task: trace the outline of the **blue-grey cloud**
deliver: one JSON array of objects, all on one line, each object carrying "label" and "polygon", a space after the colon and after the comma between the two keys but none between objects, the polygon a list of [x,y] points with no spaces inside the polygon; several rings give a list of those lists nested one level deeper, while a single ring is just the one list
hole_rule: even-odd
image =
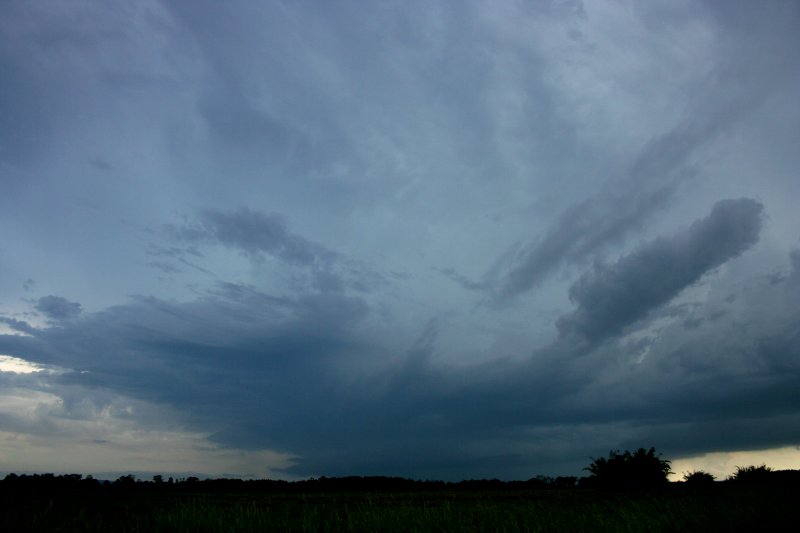
[{"label": "blue-grey cloud", "polygon": [[29,334],[35,331],[35,328],[25,321],[16,319],[10,317],[0,316],[0,323],[5,324],[14,331]]},{"label": "blue-grey cloud", "polygon": [[611,265],[599,265],[583,276],[570,288],[569,297],[579,308],[558,320],[558,327],[562,335],[577,334],[594,341],[617,334],[626,326],[643,317],[653,309],[665,304],[682,290],[697,281],[708,271],[739,255],[757,242],[762,227],[763,207],[759,202],[749,199],[719,201],[715,204],[709,216],[692,224],[688,229],[671,237],[663,237],[640,247]]},{"label": "blue-grey cloud", "polygon": [[172,260],[172,262],[160,261],[151,262],[150,266],[167,274],[172,273],[182,265],[214,276],[213,272],[202,266],[203,255],[195,245],[204,244],[216,244],[243,253],[258,263],[265,256],[271,256],[279,260],[294,273],[303,268],[308,274],[308,280],[299,284],[311,287],[320,292],[344,292],[348,290],[363,293],[372,292],[376,287],[387,286],[389,278],[360,261],[354,260],[291,231],[283,216],[242,207],[235,211],[222,211],[214,209],[206,209],[199,212],[195,221],[179,226],[167,226],[167,232],[173,239],[193,245],[188,247],[166,246],[150,243],[147,254]]},{"label": "blue-grey cloud", "polygon": [[49,295],[38,299],[34,307],[38,311],[49,319],[57,321],[67,320],[75,318],[80,315],[82,308],[81,304],[77,302],[73,302],[65,298],[59,296]]},{"label": "blue-grey cloud", "polygon": [[696,150],[722,133],[747,109],[755,105],[750,94],[747,99],[726,103],[699,117],[691,117],[666,133],[648,143],[632,164],[625,177],[595,195],[566,208],[540,239],[524,246],[515,252],[508,270],[494,283],[493,298],[496,302],[502,302],[535,287],[565,264],[584,263],[610,245],[619,243],[669,206],[682,182],[691,174],[689,160]]},{"label": "blue-grey cloud", "polygon": [[[605,344],[571,347],[559,343],[541,348],[532,359],[499,359],[471,366],[456,366],[436,360],[441,344],[442,321],[430,319],[407,348],[398,352],[365,334],[374,312],[360,299],[329,294],[290,298],[273,296],[240,284],[222,283],[200,300],[188,305],[146,297],[54,328],[30,328],[31,337],[0,336],[0,352],[76,371],[58,376],[54,386],[116,392],[177,409],[191,428],[213,432],[213,439],[226,446],[278,449],[298,455],[298,463],[288,471],[294,475],[374,473],[454,478],[464,475],[518,477],[521,470],[577,473],[597,447],[653,442],[672,452],[690,453],[725,448],[783,444],[799,437],[795,424],[787,424],[747,436],[761,426],[759,419],[791,420],[800,410],[794,391],[799,384],[796,320],[800,317],[800,268],[793,263],[778,283],[764,277],[738,289],[739,298],[731,300],[725,292],[705,304],[688,307],[663,336],[625,344],[617,334],[622,319],[610,324]],[[711,214],[675,236],[648,243],[616,264],[618,273],[634,264],[632,257],[649,258],[659,242],[667,266],[707,272],[705,266],[732,259],[757,238],[762,208],[750,199],[720,202]],[[621,276],[613,286],[603,285],[610,295],[629,294],[641,278]],[[720,315],[681,333],[684,316]],[[669,291],[653,291],[641,314],[663,303]],[[761,311],[766,302],[776,303],[779,294],[782,302],[769,317]],[[714,428],[739,428],[729,439],[713,434]],[[736,320],[745,320],[750,326],[736,328]],[[645,348],[648,356],[633,365]],[[698,251],[701,242],[714,249]],[[684,275],[681,284],[696,276]],[[680,442],[671,434],[680,431]]]},{"label": "blue-grey cloud", "polygon": [[[785,75],[785,62],[797,61],[776,47],[781,40],[765,40],[757,53],[774,57],[774,61],[761,62],[753,67],[758,73],[744,74],[739,54],[755,52],[740,50],[741,42],[726,35],[722,42],[736,50],[728,60],[718,65],[718,71],[707,81],[719,90],[689,95],[679,121],[672,127],[647,142],[619,177],[609,179],[600,192],[567,206],[538,238],[515,248],[486,274],[486,282],[491,288],[491,298],[494,303],[503,303],[536,287],[566,265],[585,264],[612,245],[618,244],[639,231],[669,207],[683,188],[690,187],[697,170],[693,159],[694,155],[728,133],[764,103],[768,96],[763,90],[763,76],[779,78]],[[775,15],[785,10],[788,21],[797,16],[796,9],[786,4],[777,9]],[[728,16],[753,16],[748,10],[737,7],[726,11]],[[781,19],[779,33],[788,31],[787,19]],[[721,90],[735,84],[736,90]]]},{"label": "blue-grey cloud", "polygon": [[514,263],[508,273],[503,277],[495,295],[496,300],[501,301],[527,291],[536,286],[555,270],[567,262],[584,261],[607,244],[617,242],[666,204],[674,191],[674,187],[666,186],[650,191],[630,191],[623,187],[599,195],[569,207],[559,217],[557,222],[540,241],[525,247],[515,254]]},{"label": "blue-grey cloud", "polygon": [[449,278],[463,288],[472,291],[483,291],[490,288],[488,283],[475,281],[470,279],[457,271],[452,267],[437,269],[440,273]]},{"label": "blue-grey cloud", "polygon": [[[0,416],[0,432],[21,430],[46,443],[54,435],[89,411],[127,418],[125,428],[177,427],[211,437],[221,451],[271,448],[296,456],[295,475],[394,474],[422,477],[526,477],[540,473],[580,473],[587,457],[611,448],[652,444],[670,454],[799,442],[797,353],[800,293],[797,241],[799,55],[796,50],[799,3],[649,2],[632,11],[614,2],[388,2],[183,3],[74,0],[67,9],[46,1],[8,4],[0,23],[0,155],[0,354],[52,366],[27,376],[0,372],[1,389],[38,408],[34,417]],[[759,198],[719,204],[711,216],[679,231],[720,198]],[[760,203],[771,222],[761,226]],[[39,296],[66,295],[75,302]]]},{"label": "blue-grey cloud", "polygon": [[100,171],[109,171],[114,170],[114,166],[104,159],[99,157],[94,157],[89,160],[90,165],[96,169]]},{"label": "blue-grey cloud", "polygon": [[[7,127],[0,129],[0,158],[7,164],[18,164],[30,159],[44,141],[52,135],[52,127],[50,118],[45,110],[47,101],[46,92],[37,82],[37,74],[23,58],[11,53],[19,44],[10,39],[10,35],[4,31],[2,40],[4,53],[0,56],[0,64],[7,75],[6,81],[0,87],[0,111],[6,118]],[[20,8],[11,6],[8,8],[14,11]]]},{"label": "blue-grey cloud", "polygon": [[335,254],[319,244],[313,243],[298,235],[292,233],[288,230],[284,218],[278,215],[259,212],[243,207],[236,211],[229,213],[211,209],[204,210],[199,215],[197,224],[176,229],[180,239],[192,242],[203,241],[214,241],[227,247],[237,249],[250,254],[266,253],[293,264],[310,265],[325,263],[334,258]]}]

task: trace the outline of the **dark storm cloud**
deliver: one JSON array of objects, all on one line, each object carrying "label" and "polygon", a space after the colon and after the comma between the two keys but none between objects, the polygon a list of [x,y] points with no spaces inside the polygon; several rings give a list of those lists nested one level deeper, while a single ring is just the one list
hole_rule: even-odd
[{"label": "dark storm cloud", "polygon": [[[669,455],[800,442],[800,336],[800,252],[784,253],[797,214],[790,200],[796,196],[797,3],[659,3],[632,10],[614,3],[511,2],[312,2],[308,3],[194,2],[95,3],[89,0],[63,8],[57,3],[14,3],[0,21],[0,183],[19,186],[2,194],[3,249],[0,354],[52,366],[38,374],[0,376],[0,388],[42,393],[59,405],[46,417],[0,416],[0,429],[46,437],[80,418],[85,404],[113,418],[136,418],[135,431],[166,425],[211,436],[216,451],[269,448],[297,456],[294,475],[385,474],[428,478],[527,477],[537,474],[580,474],[589,457],[616,448],[654,445]],[[762,205],[752,200],[727,201],[683,231],[637,246],[653,222],[675,229],[690,223],[679,215],[722,198],[759,195],[774,222],[760,239]],[[477,294],[502,304],[541,286],[522,312],[484,308],[464,313]],[[192,213],[166,233],[124,231],[115,223],[124,216],[132,228],[162,227],[174,213]],[[693,303],[678,301],[704,275],[708,281]],[[85,307],[55,295],[30,301],[33,289],[78,297]],[[90,198],[97,209],[68,209],[74,197]],[[573,309],[551,280],[570,283]],[[27,275],[48,282],[44,285],[19,287]],[[127,399],[142,403],[130,414]]]},{"label": "dark storm cloud", "polygon": [[636,230],[669,204],[678,186],[678,177],[673,174],[684,164],[691,153],[714,133],[713,123],[692,119],[647,144],[632,165],[626,178],[605,188],[598,194],[567,207],[539,240],[525,246],[516,253],[509,270],[501,279],[493,298],[500,302],[534,288],[564,264],[584,262],[606,246],[617,243]]},{"label": "dark storm cloud", "polygon": [[[511,268],[501,281],[494,298],[501,301],[534,288],[563,264],[584,262],[607,245],[617,243],[638,229],[656,214],[664,209],[672,199],[683,176],[675,175],[686,163],[691,153],[719,132],[726,122],[721,116],[725,110],[717,110],[705,119],[692,118],[647,144],[632,165],[626,178],[618,183],[611,184],[598,194],[568,207],[558,217],[556,222],[540,240],[525,247],[517,253]],[[726,117],[729,122],[736,114]]]},{"label": "dark storm cloud", "polygon": [[129,304],[86,316],[82,321],[32,331],[33,337],[0,335],[0,352],[76,370],[57,379],[66,385],[95,387],[176,406],[193,413],[188,422],[232,436],[243,434],[239,427],[250,429],[245,440],[284,448],[298,432],[292,425],[307,429],[318,408],[324,410],[328,401],[335,402],[345,392],[336,381],[336,365],[345,365],[353,356],[365,353],[350,336],[368,311],[364,301],[334,294],[309,295],[290,300],[274,297],[247,286],[224,283],[195,304],[180,304],[142,297]]},{"label": "dark storm cloud", "polygon": [[[167,232],[173,239],[198,245],[202,243],[217,244],[246,254],[251,260],[259,261],[265,254],[281,260],[286,268],[290,269],[297,282],[323,293],[340,293],[350,289],[359,293],[368,293],[389,283],[390,278],[360,261],[354,260],[293,232],[289,229],[283,216],[242,207],[235,211],[228,212],[212,209],[199,211],[196,221],[180,226],[167,226]],[[150,243],[147,254],[169,259],[174,262],[156,261],[149,265],[167,274],[181,264],[214,276],[214,272],[202,266],[203,253],[195,246],[183,247],[166,246]],[[308,273],[308,279],[300,277],[300,269]]]},{"label": "dark storm cloud", "polygon": [[231,213],[210,209],[199,212],[197,224],[174,229],[179,238],[189,241],[213,241],[230,248],[237,249],[252,255],[263,253],[276,257],[289,263],[308,266],[330,262],[336,254],[319,245],[289,231],[284,220],[280,215],[255,211],[243,207]]},{"label": "dark storm cloud", "polygon": [[[717,316],[682,334],[666,331],[662,338],[623,343],[614,334],[635,318],[613,306],[605,343],[596,346],[558,342],[538,350],[530,360],[500,359],[462,368],[437,362],[442,322],[431,318],[408,348],[398,353],[367,334],[375,315],[362,300],[335,294],[309,294],[290,298],[274,296],[247,285],[220,281],[205,297],[186,305],[145,297],[55,328],[26,328],[32,337],[0,336],[0,352],[76,371],[58,377],[56,387],[83,387],[120,393],[179,409],[192,429],[214,432],[213,439],[226,446],[276,449],[299,455],[292,475],[390,474],[453,478],[465,475],[518,477],[520,472],[576,473],[598,449],[654,443],[664,450],[689,453],[727,447],[781,444],[799,437],[792,424],[747,436],[760,428],[759,417],[784,420],[800,411],[794,392],[799,384],[796,323],[800,316],[800,254],[792,254],[790,270],[776,282],[766,277],[738,290],[736,299],[725,292],[708,304],[665,309],[664,315],[676,315],[675,328],[683,328],[684,319]],[[641,292],[643,302],[629,301],[640,319],[705,272],[740,254],[758,239],[763,207],[751,199],[719,201],[710,214],[676,235],[647,243],[603,271],[592,270],[573,288],[579,308],[562,322],[597,313],[604,298],[624,301]],[[737,429],[728,439],[712,433],[719,428]],[[646,283],[657,273],[666,279],[653,287]],[[601,316],[580,324],[598,329]],[[773,303],[772,314],[762,312],[766,302]],[[750,326],[736,327],[733,316]],[[631,362],[647,353],[642,363]]]},{"label": "dark storm cloud", "polygon": [[[730,57],[720,63],[708,83],[716,89],[687,96],[686,109],[676,125],[648,142],[633,159],[623,175],[616,179],[610,179],[599,193],[570,205],[560,213],[541,237],[512,252],[510,262],[504,257],[486,277],[492,286],[492,301],[502,303],[536,287],[564,265],[583,265],[611,245],[619,243],[638,231],[673,203],[680,188],[688,185],[696,172],[692,157],[729,132],[770,96],[764,85],[765,78],[776,80],[785,76],[785,61],[796,61],[795,57],[775,47],[780,40],[759,42],[755,52],[749,42],[747,53],[760,53],[773,59],[747,64],[754,72],[744,72],[740,57],[741,40],[727,36],[721,42],[732,50]],[[786,20],[781,20],[779,34],[787,32]]]},{"label": "dark storm cloud", "polygon": [[763,205],[751,199],[719,201],[707,218],[697,221],[684,231],[668,238],[662,237],[635,250],[612,265],[599,265],[584,275],[570,288],[569,295],[571,300],[579,306],[576,310],[558,321],[558,328],[562,335],[575,333],[594,341],[617,334],[626,326],[643,317],[652,310],[663,305],[710,270],[739,255],[757,242],[762,224]]},{"label": "dark storm cloud", "polygon": [[690,318],[715,317],[688,329],[683,320],[678,320],[661,332],[642,362],[633,365],[615,380],[612,396],[618,396],[619,402],[608,402],[609,416],[647,421],[635,434],[649,435],[653,442],[663,442],[677,452],[692,454],[723,450],[749,449],[787,445],[797,441],[796,421],[799,409],[796,392],[800,384],[800,374],[797,325],[800,318],[800,279],[792,266],[778,283],[771,274],[750,277],[747,282],[712,290],[708,300],[691,311]]},{"label": "dark storm cloud", "polygon": [[674,191],[673,187],[668,186],[649,191],[631,191],[621,187],[624,192],[606,192],[567,208],[559,217],[557,222],[540,241],[524,248],[516,254],[513,267],[504,277],[495,298],[501,301],[532,289],[555,270],[567,262],[582,262],[605,245],[617,242],[666,204]]},{"label": "dark storm cloud", "polygon": [[[407,348],[398,353],[368,335],[374,315],[364,301],[335,294],[277,297],[242,284],[220,283],[202,299],[184,304],[144,297],[54,328],[30,329],[31,337],[0,336],[0,352],[77,371],[57,377],[55,385],[113,391],[179,409],[192,429],[214,432],[213,440],[228,446],[277,449],[299,455],[293,475],[388,474],[457,478],[464,475],[516,477],[521,472],[578,473],[589,455],[625,444],[653,443],[666,450],[689,453],[736,446],[781,444],[800,437],[796,425],[787,424],[756,435],[761,419],[792,419],[800,410],[795,391],[800,384],[796,325],[800,317],[800,278],[795,264],[777,284],[764,277],[737,289],[738,298],[729,302],[727,293],[683,312],[695,317],[728,309],[729,313],[680,335],[682,316],[660,338],[625,344],[613,335],[598,347],[569,347],[562,343],[542,348],[529,360],[501,359],[464,367],[437,362],[442,322],[430,319]],[[635,271],[636,258],[649,269],[658,245],[667,264],[678,271],[677,278],[649,295],[641,312],[651,309],[679,284],[737,255],[758,237],[761,207],[750,199],[720,202],[711,214],[670,239],[660,239],[621,259],[612,269],[616,273]],[[610,287],[603,276],[594,279],[612,295],[627,295],[640,281],[636,276],[621,276]],[[712,432],[724,427],[738,430],[728,438]],[[648,349],[643,362],[632,362]],[[770,302],[773,314],[762,312]]]},{"label": "dark storm cloud", "polygon": [[50,295],[40,298],[35,305],[35,309],[50,319],[58,321],[76,318],[82,312],[82,307],[80,303],[70,301],[63,297]]},{"label": "dark storm cloud", "polygon": [[13,318],[0,316],[0,323],[5,324],[13,330],[22,333],[31,333],[35,330],[29,323]]}]

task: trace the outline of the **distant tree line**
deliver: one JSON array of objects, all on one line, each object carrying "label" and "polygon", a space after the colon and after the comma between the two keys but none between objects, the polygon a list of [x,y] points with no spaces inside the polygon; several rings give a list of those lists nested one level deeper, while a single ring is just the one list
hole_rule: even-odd
[{"label": "distant tree line", "polygon": [[209,493],[229,492],[286,493],[368,492],[418,492],[463,491],[532,490],[561,489],[575,488],[579,478],[568,476],[551,477],[540,476],[524,481],[504,481],[497,479],[476,479],[453,482],[408,479],[399,477],[371,476],[323,477],[294,481],[264,479],[250,480],[225,478],[213,479],[201,479],[194,477],[164,480],[163,476],[157,475],[151,480],[138,479],[132,475],[124,475],[113,481],[102,481],[77,474],[62,475],[46,474],[8,474],[0,483],[0,493],[19,493],[27,491],[76,492],[88,492],[107,493],[133,491],[163,491]]},{"label": "distant tree line", "polygon": [[[497,479],[476,479],[453,482],[408,479],[399,477],[371,476],[323,477],[294,481],[262,479],[250,480],[224,478],[218,479],[202,479],[191,477],[165,480],[162,475],[154,475],[151,481],[138,479],[133,475],[124,475],[113,481],[102,481],[77,474],[58,475],[50,474],[8,474],[0,483],[0,493],[4,495],[47,492],[56,493],[108,493],[134,491],[162,491],[212,493],[237,493],[242,492],[277,493],[376,492],[497,491],[507,490],[514,491],[560,489],[596,489],[629,490],[656,489],[666,487],[671,473],[669,460],[664,459],[652,449],[641,448],[633,452],[611,451],[608,456],[595,459],[584,469],[591,475],[585,477],[565,476],[553,477],[539,476],[523,481],[504,481]],[[722,482],[717,482],[711,474],[701,471],[688,472],[684,476],[682,485],[697,488],[713,486],[717,483],[754,486],[800,487],[800,470],[773,470],[765,465],[738,467],[735,473]]]}]

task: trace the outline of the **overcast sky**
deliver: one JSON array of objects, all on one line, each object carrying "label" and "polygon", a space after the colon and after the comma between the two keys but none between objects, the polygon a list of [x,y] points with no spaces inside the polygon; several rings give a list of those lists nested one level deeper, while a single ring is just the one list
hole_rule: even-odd
[{"label": "overcast sky", "polygon": [[590,458],[618,449],[654,446],[671,459],[776,448],[797,458],[800,433],[800,7],[796,1],[276,1],[64,1],[4,2],[0,10],[0,471],[152,472],[281,477],[383,475],[444,479],[491,477],[523,480],[538,474],[580,475]]}]

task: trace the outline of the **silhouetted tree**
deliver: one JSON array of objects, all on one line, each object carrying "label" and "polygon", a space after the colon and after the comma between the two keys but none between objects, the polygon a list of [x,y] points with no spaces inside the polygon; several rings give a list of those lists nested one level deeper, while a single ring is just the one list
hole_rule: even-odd
[{"label": "silhouetted tree", "polygon": [[671,472],[670,467],[670,461],[661,458],[660,454],[656,454],[655,449],[651,447],[648,451],[640,447],[634,454],[626,450],[624,453],[612,450],[607,458],[592,458],[591,464],[584,469],[590,472],[589,484],[600,487],[611,488],[649,488],[663,486],[668,482],[668,476]]},{"label": "silhouetted tree", "polygon": [[770,482],[773,477],[773,473],[772,469],[764,464],[758,466],[736,467],[736,472],[727,480],[738,483],[749,484],[766,484]]},{"label": "silhouetted tree", "polygon": [[713,475],[701,470],[696,471],[686,472],[683,477],[683,479],[687,484],[695,487],[708,486],[713,485],[715,479]]}]

